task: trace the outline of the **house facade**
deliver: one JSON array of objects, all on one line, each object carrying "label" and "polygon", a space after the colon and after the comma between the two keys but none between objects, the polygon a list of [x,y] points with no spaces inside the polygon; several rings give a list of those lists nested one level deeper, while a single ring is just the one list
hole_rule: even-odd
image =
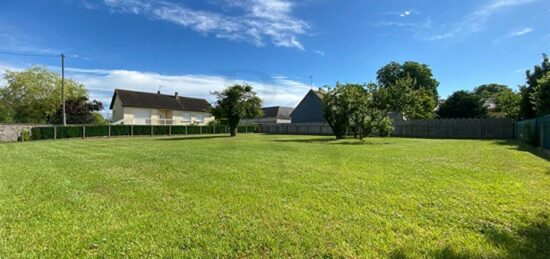
[{"label": "house facade", "polygon": [[209,113],[211,106],[206,99],[202,99],[179,96],[177,92],[175,95],[167,95],[159,93],[151,93],[132,91],[120,89],[115,89],[110,106],[112,113],[113,124],[136,125],[205,125],[216,119]]},{"label": "house facade", "polygon": [[276,106],[274,107],[266,107],[262,108],[263,114],[264,114],[262,118],[254,119],[246,119],[241,121],[241,124],[252,124],[256,125],[269,124],[278,124],[291,123],[290,115],[295,108],[289,107]]}]

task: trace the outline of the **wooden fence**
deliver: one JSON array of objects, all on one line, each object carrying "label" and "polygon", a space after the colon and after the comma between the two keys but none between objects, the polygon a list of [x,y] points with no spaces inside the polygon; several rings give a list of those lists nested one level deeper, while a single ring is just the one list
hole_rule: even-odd
[{"label": "wooden fence", "polygon": [[[402,121],[394,123],[394,130],[391,136],[400,137],[437,138],[456,138],[479,139],[514,139],[514,121],[509,119],[497,119],[485,118],[483,119],[442,119]],[[292,134],[315,135],[332,135],[332,130],[328,124],[324,123],[291,123],[289,124],[273,124],[261,125],[261,132],[271,134]]]},{"label": "wooden fence", "polygon": [[514,121],[509,119],[480,118],[482,119],[444,119],[422,120],[414,120],[394,123],[394,131],[391,136],[404,137],[433,138],[456,138],[479,139],[514,139]]}]

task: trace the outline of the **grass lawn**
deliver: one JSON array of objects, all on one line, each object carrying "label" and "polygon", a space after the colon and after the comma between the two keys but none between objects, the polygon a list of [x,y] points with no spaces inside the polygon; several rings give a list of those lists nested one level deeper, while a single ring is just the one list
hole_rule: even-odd
[{"label": "grass lawn", "polygon": [[550,162],[529,152],[520,150],[503,141],[403,139],[399,138],[334,141],[329,137],[249,134],[232,138],[217,136],[170,138],[96,139],[0,144],[0,257],[83,257],[88,256],[125,257],[266,257],[411,257],[518,257],[541,258],[550,256]]}]

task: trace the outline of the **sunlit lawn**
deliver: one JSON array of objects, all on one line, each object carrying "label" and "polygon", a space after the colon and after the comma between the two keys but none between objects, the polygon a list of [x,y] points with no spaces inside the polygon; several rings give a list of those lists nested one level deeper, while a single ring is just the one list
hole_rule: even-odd
[{"label": "sunlit lawn", "polygon": [[402,139],[398,138],[334,141],[329,137],[248,134],[232,138],[217,136],[170,138],[96,139],[0,144],[0,258],[25,257],[219,257],[401,257],[548,257],[550,253],[550,162],[532,153],[520,150],[503,141]]}]

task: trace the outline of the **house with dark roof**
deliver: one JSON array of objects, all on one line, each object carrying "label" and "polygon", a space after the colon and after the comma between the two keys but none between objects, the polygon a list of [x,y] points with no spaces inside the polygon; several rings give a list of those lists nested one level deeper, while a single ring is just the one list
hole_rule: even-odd
[{"label": "house with dark roof", "polygon": [[275,106],[273,107],[266,107],[262,108],[263,114],[264,114],[262,118],[254,119],[250,119],[242,120],[240,124],[253,124],[257,125],[266,124],[272,124],[291,123],[290,115],[295,108],[289,107]]},{"label": "house with dark roof", "polygon": [[326,123],[323,115],[323,110],[324,104],[322,98],[322,93],[314,90],[310,90],[301,101],[298,105],[293,111],[290,115],[292,123]]},{"label": "house with dark roof", "polygon": [[112,99],[110,107],[114,124],[137,125],[188,125],[193,124],[204,125],[215,119],[210,113],[211,106],[206,99],[194,98],[179,96],[177,92],[173,95],[160,94],[160,91],[156,93],[139,92],[120,89],[115,89]]}]

